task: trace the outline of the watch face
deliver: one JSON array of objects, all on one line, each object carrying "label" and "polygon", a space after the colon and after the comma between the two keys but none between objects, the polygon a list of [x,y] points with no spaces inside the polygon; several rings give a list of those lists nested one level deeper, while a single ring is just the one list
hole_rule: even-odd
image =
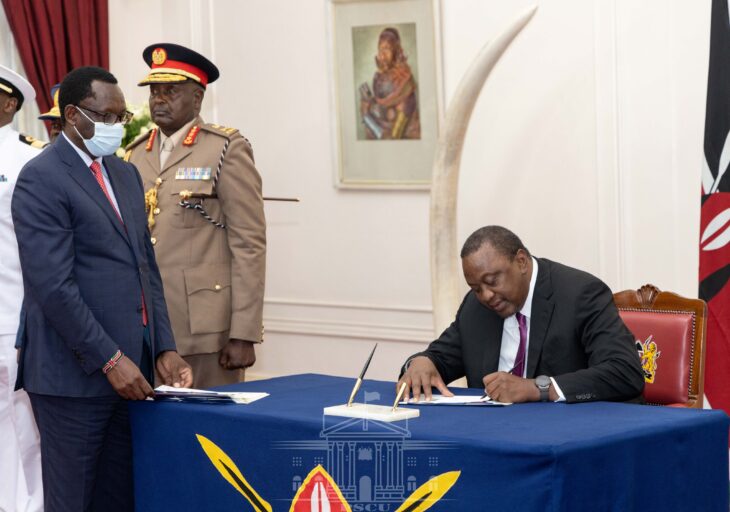
[{"label": "watch face", "polygon": [[551,384],[550,378],[546,376],[542,375],[536,378],[535,382],[538,388],[548,388]]}]

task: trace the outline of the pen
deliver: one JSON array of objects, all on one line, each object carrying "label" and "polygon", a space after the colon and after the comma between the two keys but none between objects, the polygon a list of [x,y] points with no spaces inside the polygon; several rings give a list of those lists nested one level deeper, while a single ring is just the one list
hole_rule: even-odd
[{"label": "pen", "polygon": [[347,407],[351,407],[353,400],[359,389],[363,379],[371,361],[375,351],[377,347],[377,343],[376,343],[361,372],[357,380],[347,403]]},{"label": "pen", "polygon": [[404,381],[401,386],[398,392],[392,407],[392,412],[395,412],[398,407],[399,402],[408,384]]}]

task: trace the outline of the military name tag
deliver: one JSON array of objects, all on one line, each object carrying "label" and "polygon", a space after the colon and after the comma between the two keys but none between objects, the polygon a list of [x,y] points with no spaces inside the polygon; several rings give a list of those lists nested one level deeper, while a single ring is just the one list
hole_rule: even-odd
[{"label": "military name tag", "polygon": [[177,169],[175,177],[176,180],[210,180],[211,176],[211,167],[181,167]]}]

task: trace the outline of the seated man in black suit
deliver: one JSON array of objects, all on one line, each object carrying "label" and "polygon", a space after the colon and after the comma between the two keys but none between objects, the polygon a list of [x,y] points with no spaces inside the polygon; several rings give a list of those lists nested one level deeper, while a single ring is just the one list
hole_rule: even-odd
[{"label": "seated man in black suit", "polygon": [[608,286],[588,273],[545,259],[533,257],[515,234],[501,226],[488,226],[475,231],[466,241],[461,252],[463,272],[471,291],[467,293],[452,324],[423,352],[411,356],[405,364],[398,386],[407,382],[406,396],[431,398],[431,388],[435,386],[443,395],[451,395],[445,384],[466,375],[468,387],[481,388],[494,400],[506,402],[553,401],[579,402],[601,400],[623,401],[640,398],[644,385],[644,379],[633,337],[620,318]]}]

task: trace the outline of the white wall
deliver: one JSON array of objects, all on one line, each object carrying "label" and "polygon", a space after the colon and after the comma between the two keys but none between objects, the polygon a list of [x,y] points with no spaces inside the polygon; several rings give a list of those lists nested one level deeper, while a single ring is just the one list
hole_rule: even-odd
[{"label": "white wall", "polygon": [[[515,229],[535,254],[570,263],[600,275],[615,289],[635,288],[647,282],[688,295],[696,294],[700,172],[709,32],[709,1],[543,0],[534,19],[508,51],[485,86],[472,119],[463,156],[459,206],[461,239],[481,224],[500,223]],[[117,0],[110,2],[111,66],[131,102],[144,102],[146,91],[135,84],[146,73],[140,51],[149,44],[166,41],[190,45],[211,57],[223,72],[220,81],[209,87],[203,114],[208,120],[237,127],[252,141],[267,195],[300,197],[301,203],[266,203],[269,245],[265,318],[267,335],[251,375],[266,376],[310,371],[343,375],[355,375],[375,340],[380,343],[368,376],[385,379],[394,378],[401,361],[431,339],[432,323],[429,277],[428,192],[341,191],[333,187],[335,137],[331,110],[332,78],[329,66],[329,4],[320,0]],[[441,11],[445,96],[451,97],[464,71],[483,44],[530,2],[523,0],[441,0]]]}]

